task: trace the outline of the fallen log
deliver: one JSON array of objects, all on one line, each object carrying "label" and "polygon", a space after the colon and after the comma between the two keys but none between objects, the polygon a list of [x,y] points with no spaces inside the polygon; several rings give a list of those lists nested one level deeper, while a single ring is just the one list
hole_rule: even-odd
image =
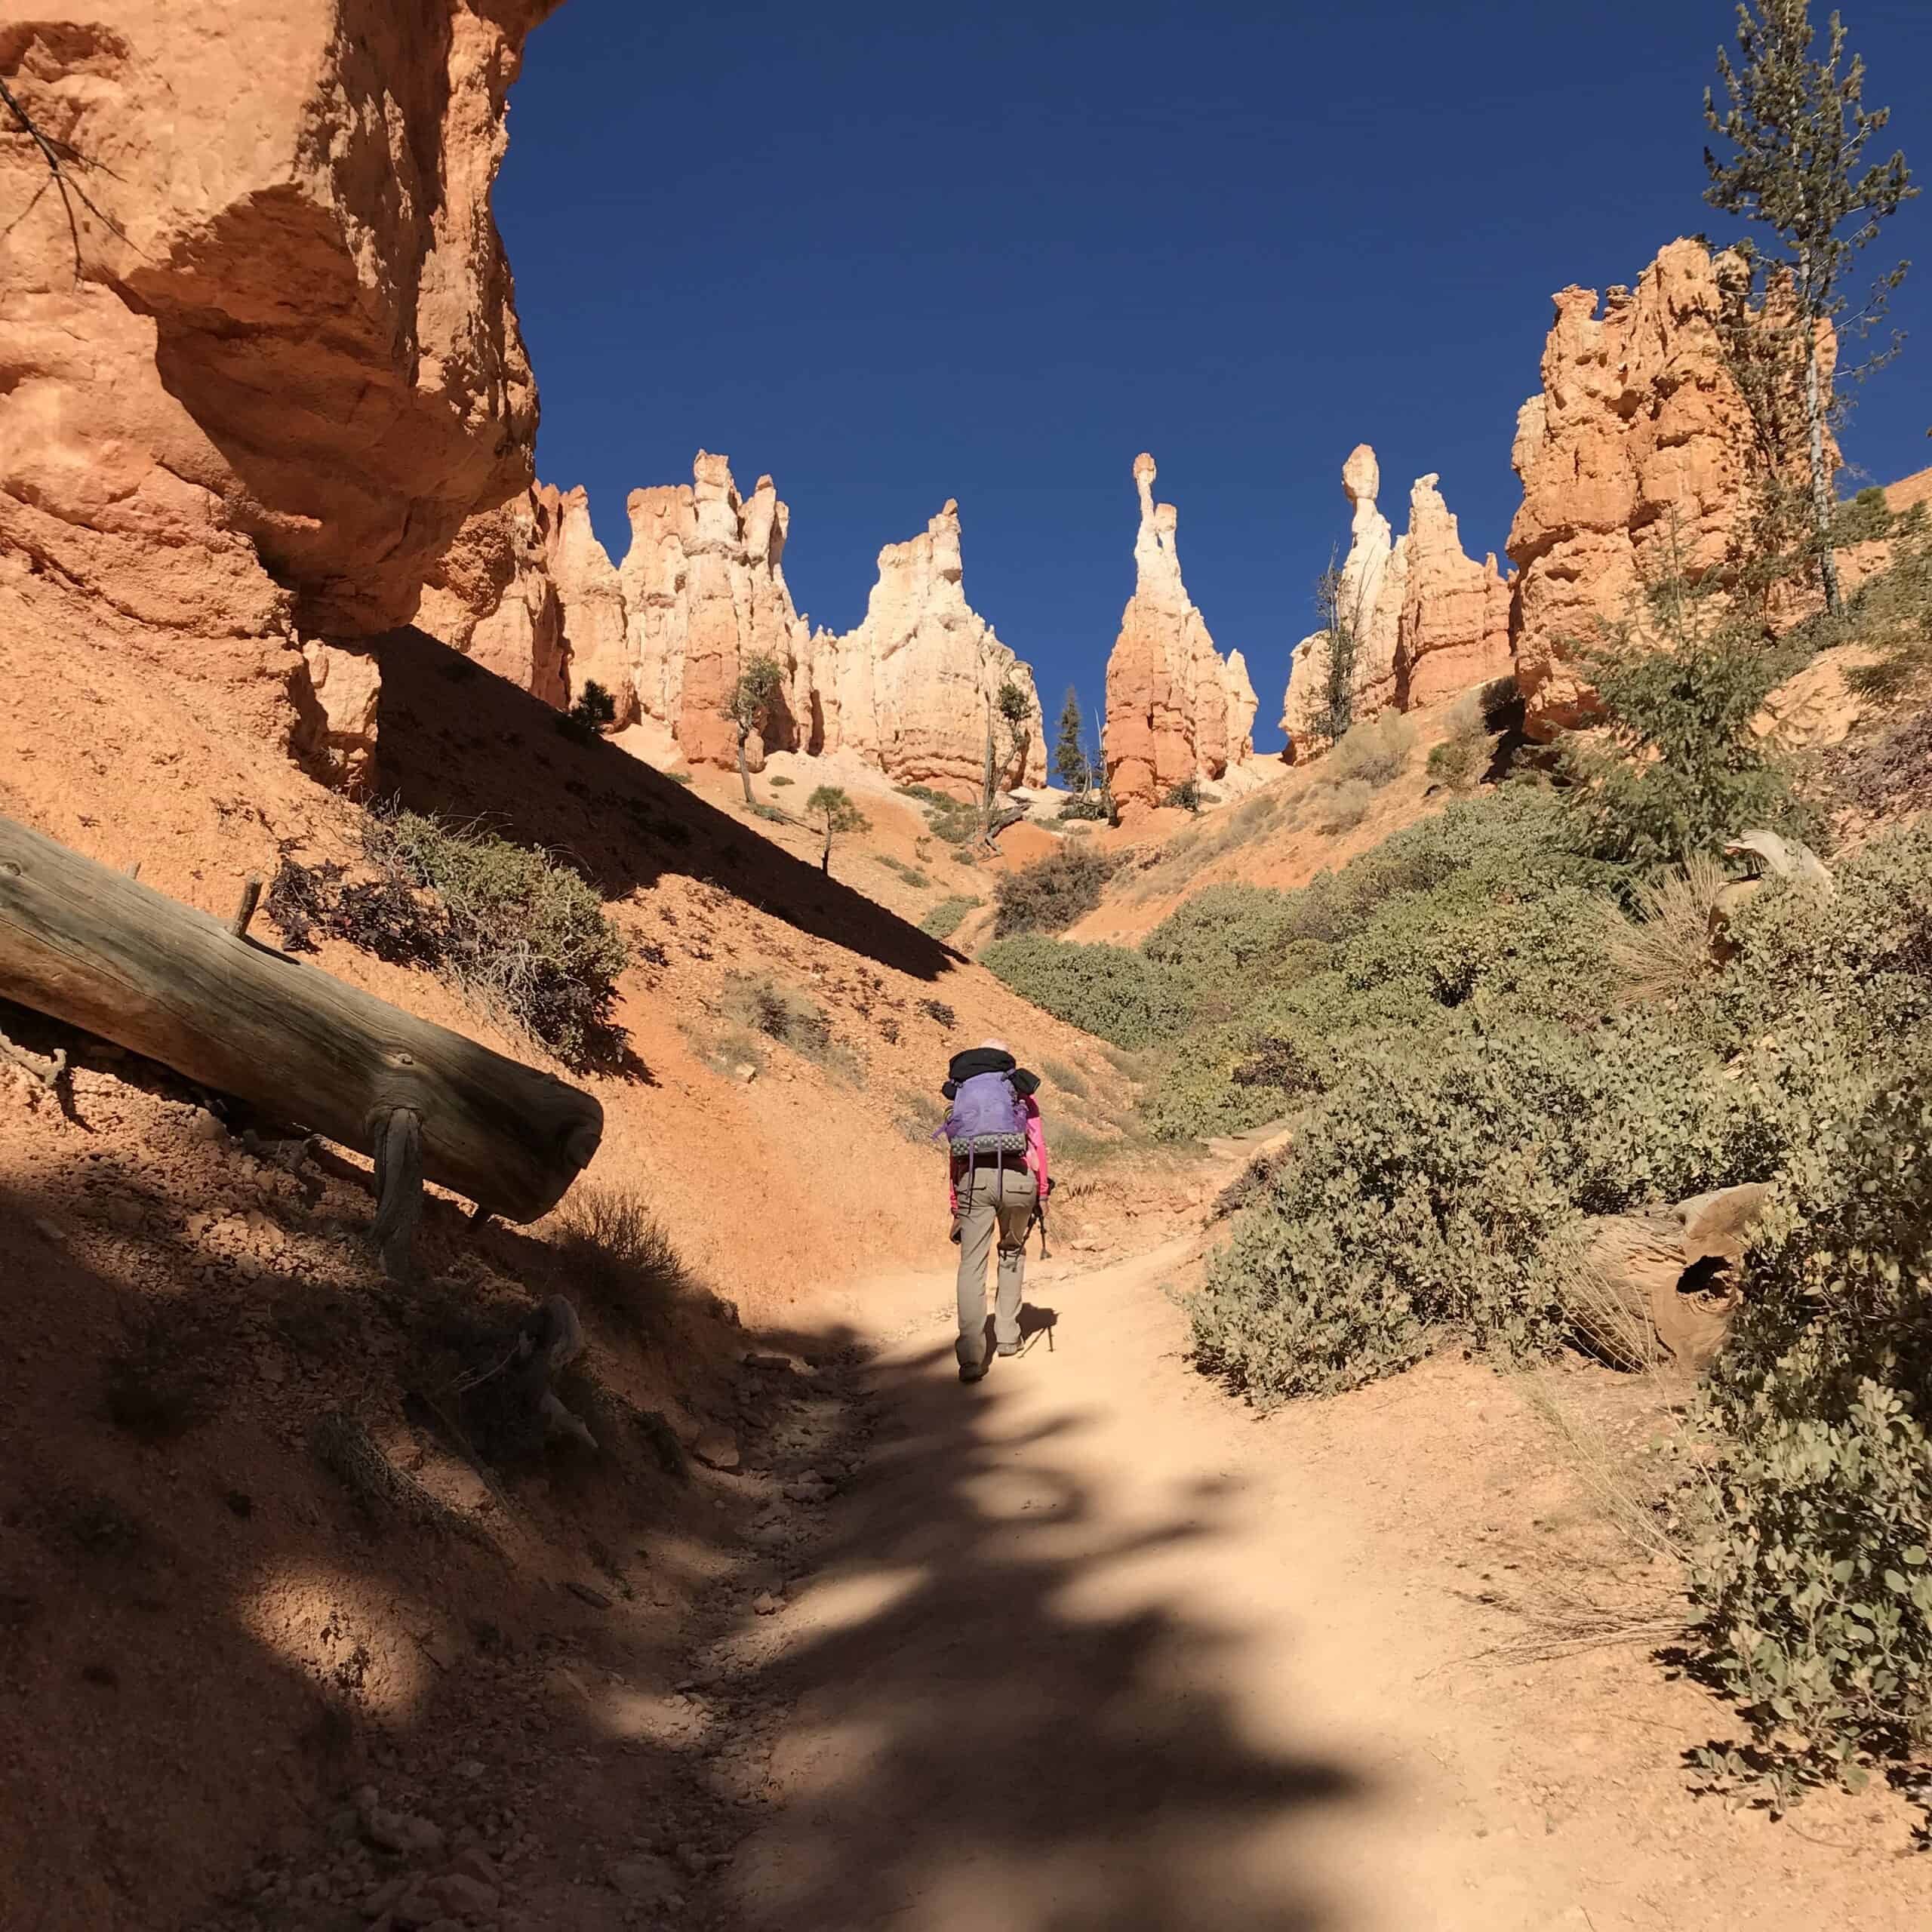
[{"label": "fallen log", "polygon": [[417,1177],[435,1182],[512,1222],[533,1220],[554,1206],[597,1151],[603,1112],[595,1097],[546,1072],[521,1064],[245,937],[252,893],[231,920],[214,918],[11,820],[0,817],[0,996],[152,1059],[194,1081],[377,1158],[384,1184],[382,1235],[399,1251],[405,1245]]}]

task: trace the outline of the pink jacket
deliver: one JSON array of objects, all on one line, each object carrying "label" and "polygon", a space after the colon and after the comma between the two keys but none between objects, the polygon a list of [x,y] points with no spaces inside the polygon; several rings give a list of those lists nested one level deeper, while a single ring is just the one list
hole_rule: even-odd
[{"label": "pink jacket", "polygon": [[[1027,1146],[1025,1162],[1034,1177],[1039,1198],[1045,1200],[1050,1191],[1048,1158],[1041,1115],[1035,1097],[1029,1095],[1024,1101]],[[950,1211],[958,1213],[957,1180],[968,1164],[962,1156],[949,1162],[949,1201]]]}]

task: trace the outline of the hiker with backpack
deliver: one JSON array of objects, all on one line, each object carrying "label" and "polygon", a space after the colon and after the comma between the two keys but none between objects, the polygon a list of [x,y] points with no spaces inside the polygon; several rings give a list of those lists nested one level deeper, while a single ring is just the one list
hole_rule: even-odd
[{"label": "hiker with backpack", "polygon": [[995,1348],[1000,1356],[1017,1355],[1022,1346],[1018,1318],[1023,1285],[1025,1243],[1035,1212],[1051,1190],[1043,1125],[1037,1100],[1038,1076],[1018,1066],[1004,1041],[992,1039],[952,1057],[941,1091],[951,1104],[942,1131],[949,1144],[952,1239],[958,1243],[957,1354],[961,1382],[977,1382],[989,1367],[985,1343],[986,1269],[996,1235],[998,1258],[995,1302]]}]

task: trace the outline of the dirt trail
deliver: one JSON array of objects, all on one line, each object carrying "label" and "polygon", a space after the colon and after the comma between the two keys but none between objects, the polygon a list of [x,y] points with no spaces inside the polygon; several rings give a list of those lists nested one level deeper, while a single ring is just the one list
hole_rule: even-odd
[{"label": "dirt trail", "polygon": [[1503,1634],[1497,1614],[1452,1587],[1471,1553],[1450,1554],[1469,1490],[1508,1481],[1527,1444],[1509,1387],[1471,1364],[1429,1370],[1345,1401],[1257,1421],[1185,1368],[1183,1317],[1164,1290],[1190,1257],[1185,1241],[1086,1274],[1035,1264],[1028,1300],[1054,1322],[975,1388],[955,1381],[945,1278],[905,1278],[870,1292],[854,1321],[881,1342],[869,1369],[874,1447],[856,1487],[838,1501],[811,1579],[740,1642],[738,1694],[762,1715],[755,1748],[771,1807],[722,1873],[712,1909],[759,1932],[891,1927],[894,1932],[1261,1932],[1580,1928],[1901,1927],[1916,1922],[1924,1876],[1900,1821],[1820,1799],[1789,1826],[1687,1795],[1678,1755],[1720,1718],[1701,1693],[1666,1682],[1640,1648],[1509,1670],[1472,1660]]}]

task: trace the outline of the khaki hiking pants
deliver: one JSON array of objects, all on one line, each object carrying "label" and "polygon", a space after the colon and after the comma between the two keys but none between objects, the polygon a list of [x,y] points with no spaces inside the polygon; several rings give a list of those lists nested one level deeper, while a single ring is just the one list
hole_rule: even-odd
[{"label": "khaki hiking pants", "polygon": [[1036,1200],[1037,1185],[1034,1174],[1022,1164],[983,1161],[958,1183],[958,1199],[961,1235],[958,1277],[958,1360],[962,1367],[977,1368],[985,1361],[986,1287],[987,1263],[997,1229],[998,1258],[994,1315],[996,1346],[1016,1348],[1020,1340],[1018,1318],[1022,1300],[1026,1234]]}]

